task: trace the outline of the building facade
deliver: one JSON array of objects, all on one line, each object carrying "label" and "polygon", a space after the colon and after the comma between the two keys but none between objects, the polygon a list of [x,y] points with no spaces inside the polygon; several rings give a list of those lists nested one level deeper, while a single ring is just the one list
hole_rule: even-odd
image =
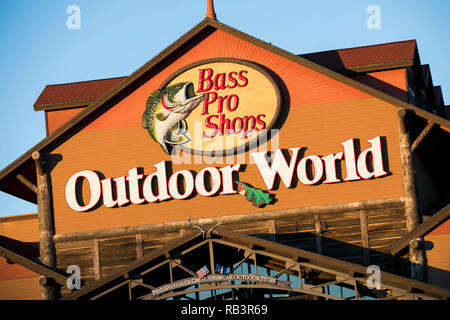
[{"label": "building facade", "polygon": [[[58,299],[250,299],[254,298],[327,299],[449,299],[450,270],[448,245],[449,173],[445,152],[449,145],[449,124],[440,87],[434,86],[429,65],[422,65],[415,40],[300,55],[289,53],[218,22],[210,11],[206,18],[174,43],[128,77],[47,86],[36,101],[35,110],[45,112],[47,137],[0,173],[0,190],[38,204],[38,214],[0,218],[1,249],[0,299]],[[81,288],[67,270],[80,270]],[[370,285],[371,275],[379,269],[381,283]]]}]

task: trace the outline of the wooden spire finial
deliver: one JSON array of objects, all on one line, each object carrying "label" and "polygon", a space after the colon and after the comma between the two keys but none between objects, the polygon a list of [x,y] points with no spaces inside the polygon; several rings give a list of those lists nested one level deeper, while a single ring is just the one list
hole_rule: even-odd
[{"label": "wooden spire finial", "polygon": [[216,14],[215,12],[213,0],[207,0],[207,8],[206,17],[212,19],[216,20]]}]

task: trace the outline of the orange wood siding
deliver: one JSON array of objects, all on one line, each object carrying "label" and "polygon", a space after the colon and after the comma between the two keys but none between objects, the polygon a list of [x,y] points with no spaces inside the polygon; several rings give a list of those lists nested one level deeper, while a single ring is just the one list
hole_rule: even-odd
[{"label": "orange wood siding", "polygon": [[[40,299],[41,295],[38,282],[39,275],[26,268],[16,264],[8,264],[4,258],[0,258],[0,300],[5,299]],[[35,243],[39,243],[39,234],[37,218],[35,214],[6,217],[0,218],[0,235],[24,242]]]},{"label": "orange wood siding", "polygon": [[390,70],[386,71],[372,72],[365,74],[360,74],[349,77],[364,84],[401,100],[406,101],[407,99],[406,76],[406,69],[402,68],[403,69]]},{"label": "orange wood siding", "polygon": [[2,235],[19,241],[26,242],[39,242],[39,230],[38,226],[37,215],[31,214],[33,215],[25,215],[8,217],[4,217],[0,218],[0,235]]},{"label": "orange wood siding", "polygon": [[435,285],[450,289],[450,220],[447,221],[425,237],[425,240],[433,242],[433,250],[427,251],[428,269],[428,277],[429,282]]},{"label": "orange wood siding", "polygon": [[[190,212],[193,218],[216,217],[218,209],[222,216],[332,204],[401,197],[403,193],[397,126],[397,115],[395,107],[358,90],[233,36],[221,31],[215,31],[172,60],[168,66],[148,75],[149,80],[130,93],[53,151],[54,155],[59,153],[63,158],[52,171],[56,234],[173,221],[186,220]],[[153,165],[163,160],[171,160],[149,136],[148,132],[141,127],[141,119],[149,95],[155,90],[172,74],[188,64],[206,59],[227,57],[252,61],[266,67],[280,77],[286,88],[289,101],[284,100],[284,109],[289,108],[288,116],[279,133],[279,148],[307,147],[305,155],[325,155],[342,151],[341,143],[351,138],[360,139],[361,149],[369,147],[367,140],[377,136],[386,136],[390,175],[379,179],[310,186],[299,184],[294,188],[288,189],[281,183],[279,189],[273,191],[278,201],[262,210],[254,207],[239,195],[204,197],[197,195],[187,200],[171,200],[160,203],[133,205],[110,209],[101,206],[90,212],[81,213],[73,211],[66,203],[64,193],[66,182],[74,174],[82,170],[97,170],[107,178],[125,176],[132,167],[143,167],[145,176],[155,171]],[[249,164],[239,176],[240,181],[247,182],[258,188],[267,189],[255,165]],[[173,165],[173,172],[183,169],[198,171],[209,164],[193,165]],[[245,155],[245,163],[249,163],[248,151]],[[228,164],[214,163],[217,168]],[[341,169],[345,177],[345,167]]]},{"label": "orange wood siding", "polygon": [[139,126],[148,96],[160,86],[168,77],[181,68],[191,63],[212,58],[231,58],[247,60],[263,65],[277,74],[283,81],[289,92],[290,105],[294,108],[298,108],[302,106],[359,99],[370,98],[367,94],[323,75],[319,73],[238,38],[234,36],[219,30],[214,32],[188,51],[179,57],[169,66],[153,76],[151,80],[145,83],[138,89],[118,103],[114,107],[83,129],[86,131],[115,128],[129,126]]},{"label": "orange wood siding", "polygon": [[61,110],[50,111],[46,111],[47,119],[47,123],[49,134],[53,132],[72,118],[84,109],[86,107],[83,107],[79,108],[73,108]]},{"label": "orange wood siding", "polygon": [[21,278],[39,277],[39,274],[36,273],[18,264],[9,264],[7,263],[5,258],[0,258],[0,281],[5,280]]},{"label": "orange wood siding", "polygon": [[433,250],[427,251],[428,269],[428,282],[435,285],[449,289],[450,289],[450,220],[447,220],[444,224],[426,236],[424,240],[433,242]]},{"label": "orange wood siding", "polygon": [[[216,208],[222,216],[331,204],[399,197],[403,196],[400,150],[398,141],[396,108],[375,98],[312,105],[291,108],[289,115],[279,134],[279,148],[287,148],[301,146],[307,148],[306,155],[316,154],[325,155],[342,151],[340,143],[351,138],[360,139],[362,150],[369,146],[367,140],[377,136],[386,136],[390,175],[379,179],[310,186],[299,184],[294,188],[288,189],[281,183],[279,189],[273,191],[278,202],[263,209],[255,208],[239,195],[218,196],[209,198],[198,195],[188,200],[171,200],[160,203],[133,205],[110,209],[102,207],[90,212],[82,213],[73,211],[66,203],[64,195],[65,185],[70,176],[81,170],[97,170],[107,177],[116,177],[127,175],[128,170],[136,166],[144,168],[144,174],[148,175],[154,171],[153,165],[163,160],[170,161],[170,157],[162,152],[160,148],[139,125],[78,133],[55,150],[54,154],[61,154],[63,159],[52,172],[54,199],[56,233],[63,233],[173,221],[186,220],[190,211],[192,218],[211,217],[217,216]],[[258,188],[267,189],[255,164],[249,164],[244,172],[239,175],[241,181],[248,182]],[[198,171],[209,164],[200,165],[173,165],[173,172],[183,169]],[[139,118],[144,109],[140,105]],[[245,158],[248,164],[249,155],[247,151]],[[219,167],[227,164],[213,164]],[[345,176],[345,166],[342,175]]]},{"label": "orange wood siding", "polygon": [[428,236],[434,236],[441,235],[450,234],[450,220],[447,220],[447,221],[431,232]]},{"label": "orange wood siding", "polygon": [[27,278],[7,280],[0,280],[0,300],[41,300],[41,291],[39,283],[39,276],[34,278]]}]

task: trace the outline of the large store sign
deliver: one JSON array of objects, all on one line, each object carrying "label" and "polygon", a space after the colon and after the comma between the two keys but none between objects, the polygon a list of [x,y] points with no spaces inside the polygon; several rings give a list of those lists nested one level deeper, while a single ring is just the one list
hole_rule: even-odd
[{"label": "large store sign", "polygon": [[[167,168],[171,162],[162,161],[153,165],[154,171],[146,176],[139,171],[137,167],[130,169],[127,176],[112,178],[101,179],[96,171],[88,170],[77,172],[68,179],[65,189],[65,199],[70,208],[76,211],[82,212],[90,210],[102,203],[106,207],[110,208],[123,206],[129,204],[157,203],[163,201],[188,199],[196,192],[199,196],[208,197],[216,195],[228,195],[238,193],[238,181],[233,181],[233,173],[243,171],[240,164],[230,165],[221,168],[211,167],[206,167],[196,173],[189,170],[179,170],[169,176]],[[302,147],[296,147],[290,148],[290,159],[286,158],[283,152],[279,149],[273,152],[270,161],[267,152],[257,152],[249,153],[255,162],[261,178],[268,190],[273,190],[275,181],[278,177],[287,189],[293,187],[293,180],[295,175],[301,184],[308,185],[335,183],[384,177],[388,174],[384,168],[382,138],[378,136],[367,141],[372,145],[358,154],[355,151],[355,142],[353,138],[341,143],[342,151],[324,156],[314,155],[301,156]],[[90,194],[89,199],[83,199],[81,187],[84,180],[87,184]],[[345,162],[345,179],[338,174],[341,165],[341,161]]]},{"label": "large store sign", "polygon": [[281,104],[281,96],[277,85],[268,72],[257,65],[247,61],[231,59],[212,59],[190,65],[178,71],[166,80],[155,92],[151,93],[147,101],[146,109],[142,117],[142,126],[147,130],[154,141],[159,144],[165,153],[171,153],[175,146],[186,152],[205,155],[232,154],[245,148],[261,134],[270,130],[276,122],[279,115]]}]

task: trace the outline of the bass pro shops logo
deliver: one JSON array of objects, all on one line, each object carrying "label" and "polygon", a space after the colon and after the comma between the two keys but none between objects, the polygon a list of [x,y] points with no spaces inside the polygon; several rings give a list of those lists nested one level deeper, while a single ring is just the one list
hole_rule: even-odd
[{"label": "bass pro shops logo", "polygon": [[172,146],[180,144],[184,144],[191,139],[186,135],[187,131],[187,124],[185,120],[191,113],[204,99],[205,95],[195,95],[192,81],[185,83],[179,83],[168,87],[162,90],[157,90],[150,95],[147,102],[147,107],[142,118],[142,126],[147,129],[151,137],[160,144],[163,151],[169,154],[168,146]]},{"label": "bass pro shops logo", "polygon": [[148,131],[152,139],[159,144],[165,153],[171,154],[174,148],[180,148],[185,152],[211,156],[218,156],[234,154],[246,148],[251,141],[274,126],[278,117],[281,104],[279,89],[274,81],[266,71],[251,62],[232,59],[212,59],[190,65],[178,71],[170,77],[155,91],[148,98],[145,111],[142,117],[142,127]]}]

